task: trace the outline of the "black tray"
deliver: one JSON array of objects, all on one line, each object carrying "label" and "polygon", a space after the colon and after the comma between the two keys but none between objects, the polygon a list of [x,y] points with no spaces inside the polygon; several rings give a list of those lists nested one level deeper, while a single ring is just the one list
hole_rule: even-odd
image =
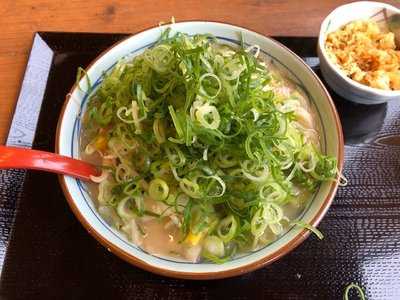
[{"label": "black tray", "polygon": [[[349,180],[349,186],[340,188],[333,204],[320,226],[326,237],[322,242],[312,236],[295,250],[277,262],[260,270],[235,278],[212,281],[188,281],[166,278],[152,274],[132,266],[113,255],[99,244],[85,231],[72,214],[62,193],[56,175],[12,170],[0,172],[0,263],[2,263],[11,227],[13,228],[4,263],[0,286],[0,299],[171,299],[209,298],[228,299],[341,299],[345,287],[352,282],[357,282],[365,288],[369,299],[400,299],[400,102],[371,106],[355,105],[341,99],[332,93],[341,116],[346,139],[345,175]],[[54,152],[54,137],[58,115],[66,94],[74,82],[77,66],[85,66],[102,51],[115,42],[127,36],[122,34],[86,34],[41,32],[35,35],[34,42],[7,144],[36,148]],[[315,53],[316,38],[277,38],[299,54],[318,72],[318,60]],[[16,205],[16,218],[13,226],[13,218]]]}]

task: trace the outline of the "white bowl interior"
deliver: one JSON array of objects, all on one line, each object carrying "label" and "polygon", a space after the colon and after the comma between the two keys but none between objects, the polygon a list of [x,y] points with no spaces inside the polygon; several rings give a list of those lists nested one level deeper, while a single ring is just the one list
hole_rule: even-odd
[{"label": "white bowl interior", "polygon": [[[241,32],[246,43],[250,45],[258,44],[265,55],[273,59],[279,67],[289,73],[293,80],[307,92],[322,128],[322,148],[325,153],[338,157],[340,152],[341,136],[338,135],[334,110],[330,105],[324,88],[311,71],[300,59],[284,49],[274,41],[254,32],[238,27],[221,23],[207,22],[184,22],[170,25],[173,31],[181,31],[192,35],[199,33],[211,33],[224,43],[235,44],[239,42]],[[242,267],[278,252],[290,241],[294,239],[303,229],[296,227],[292,228],[275,242],[253,253],[247,254],[220,265],[205,263],[199,263],[177,262],[170,259],[156,257],[148,254],[130,242],[120,233],[106,224],[98,214],[92,201],[86,191],[85,184],[73,178],[64,176],[66,187],[72,198],[73,203],[90,225],[91,229],[95,231],[110,243],[114,245],[124,252],[154,267],[176,272],[205,273],[211,273],[220,272]],[[120,59],[128,55],[137,55],[155,42],[166,27],[164,26],[139,33],[120,43],[96,61],[87,72],[92,83],[99,85],[103,71],[108,70]],[[84,111],[87,98],[86,93],[76,88],[72,93],[61,122],[58,148],[60,154],[77,158],[79,157],[79,137],[81,112]],[[331,189],[333,183],[323,183],[302,215],[303,222],[311,222],[322,208]],[[80,81],[81,88],[85,91],[88,87],[85,78]]]},{"label": "white bowl interior", "polygon": [[390,91],[373,88],[370,87],[357,82],[351,79],[344,74],[338,66],[331,62],[327,54],[325,47],[326,36],[330,33],[338,29],[342,26],[353,21],[363,19],[370,19],[372,16],[375,20],[379,20],[384,17],[382,10],[386,9],[388,17],[396,13],[400,13],[400,10],[395,7],[385,3],[369,1],[359,1],[340,6],[331,12],[323,21],[321,25],[319,37],[319,49],[326,60],[331,69],[337,72],[346,81],[358,89],[380,96],[400,96],[400,91]]}]

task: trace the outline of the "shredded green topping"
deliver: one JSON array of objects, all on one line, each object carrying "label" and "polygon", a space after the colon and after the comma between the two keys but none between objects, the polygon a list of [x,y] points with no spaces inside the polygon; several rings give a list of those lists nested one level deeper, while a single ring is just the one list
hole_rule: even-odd
[{"label": "shredded green topping", "polygon": [[[334,157],[323,155],[319,149],[318,132],[304,92],[290,81],[270,63],[258,59],[259,47],[246,48],[242,46],[237,48],[222,44],[210,35],[196,35],[192,37],[182,33],[171,34],[170,30],[166,30],[155,45],[136,57],[120,61],[104,78],[98,89],[91,95],[85,116],[82,142],[86,155],[100,155],[102,165],[106,166],[102,177],[98,179],[98,203],[115,211],[114,224],[119,224],[134,242],[140,243],[132,232],[133,220],[146,232],[146,223],[153,218],[179,228],[180,236],[173,239],[185,249],[180,255],[194,261],[199,259],[183,255],[187,249],[201,248],[198,252],[204,259],[219,263],[231,259],[236,253],[250,251],[272,242],[292,223],[287,216],[290,211],[301,212],[310,196],[323,181],[337,179],[337,162]],[[322,236],[316,229],[303,224],[303,226]],[[145,232],[145,238],[153,233]]]},{"label": "shredded green topping", "polygon": [[293,224],[306,229],[312,232],[313,233],[321,240],[325,237],[324,236],[320,230],[319,230],[315,227],[311,225],[301,221],[295,221],[291,223]]},{"label": "shredded green topping", "polygon": [[345,300],[349,300],[349,295],[351,290],[354,289],[355,289],[358,295],[361,300],[365,300],[366,298],[363,289],[358,285],[354,283],[352,283],[346,287],[343,298]]}]

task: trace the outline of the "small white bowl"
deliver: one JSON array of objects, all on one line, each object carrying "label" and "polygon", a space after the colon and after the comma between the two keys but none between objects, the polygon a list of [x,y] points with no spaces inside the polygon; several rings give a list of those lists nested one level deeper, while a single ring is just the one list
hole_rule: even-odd
[{"label": "small white bowl", "polygon": [[[273,243],[257,251],[243,255],[223,264],[197,263],[184,262],[151,255],[129,241],[119,232],[108,225],[99,215],[87,191],[83,182],[68,176],[60,176],[60,182],[67,200],[74,213],[86,229],[101,243],[110,251],[130,263],[147,270],[160,274],[173,277],[196,279],[210,279],[234,276],[248,272],[273,262],[292,250],[302,242],[309,234],[307,230],[294,226]],[[322,151],[337,158],[339,171],[342,169],[344,148],[341,126],[339,118],[330,96],[321,82],[308,66],[295,54],[276,41],[254,32],[240,27],[221,23],[196,21],[177,23],[170,26],[173,32],[179,31],[192,35],[200,33],[211,33],[222,43],[237,46],[240,42],[240,33],[246,43],[260,45],[261,53],[267,59],[273,60],[276,66],[284,72],[309,95],[310,106],[315,110],[317,122],[320,123]],[[85,92],[88,88],[87,81],[84,77],[79,83],[80,89],[75,85],[67,96],[59,121],[56,136],[56,153],[79,159],[80,117],[86,108],[88,96]],[[121,58],[135,56],[154,44],[159,38],[161,33],[167,26],[162,26],[143,31],[128,38],[113,46],[93,61],[86,71],[94,87],[101,83],[103,72],[109,72]],[[337,182],[329,181],[321,185],[300,217],[302,221],[317,226],[325,214],[332,201],[338,186]]]},{"label": "small white bowl", "polygon": [[395,13],[400,13],[400,10],[395,7],[385,3],[361,1],[340,6],[331,12],[324,20],[321,25],[318,43],[318,54],[320,61],[320,66],[323,77],[332,89],[338,94],[344,98],[357,103],[366,104],[377,104],[386,102],[395,99],[400,100],[400,91],[389,91],[370,87],[357,82],[346,76],[342,70],[330,60],[326,52],[325,45],[327,34],[336,30],[349,22],[361,19],[368,19],[386,9],[388,17]]}]

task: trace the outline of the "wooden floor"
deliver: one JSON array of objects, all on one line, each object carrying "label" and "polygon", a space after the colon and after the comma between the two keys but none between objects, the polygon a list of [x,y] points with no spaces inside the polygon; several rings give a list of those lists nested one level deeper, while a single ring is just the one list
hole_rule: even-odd
[{"label": "wooden floor", "polygon": [[[167,0],[158,1],[86,0],[82,1],[74,0],[1,0],[0,7],[0,120],[0,143],[4,143],[15,106],[34,32],[39,31],[106,32],[126,32],[133,33],[155,25],[162,21],[168,21],[173,15],[177,21],[188,20],[209,20],[233,23],[259,32],[268,35],[314,36],[318,34],[320,24],[323,18],[333,9],[339,5],[350,1],[332,0],[275,1],[249,0],[204,0],[200,1],[186,0],[179,1]],[[399,1],[387,1],[395,5],[399,6]]]}]

